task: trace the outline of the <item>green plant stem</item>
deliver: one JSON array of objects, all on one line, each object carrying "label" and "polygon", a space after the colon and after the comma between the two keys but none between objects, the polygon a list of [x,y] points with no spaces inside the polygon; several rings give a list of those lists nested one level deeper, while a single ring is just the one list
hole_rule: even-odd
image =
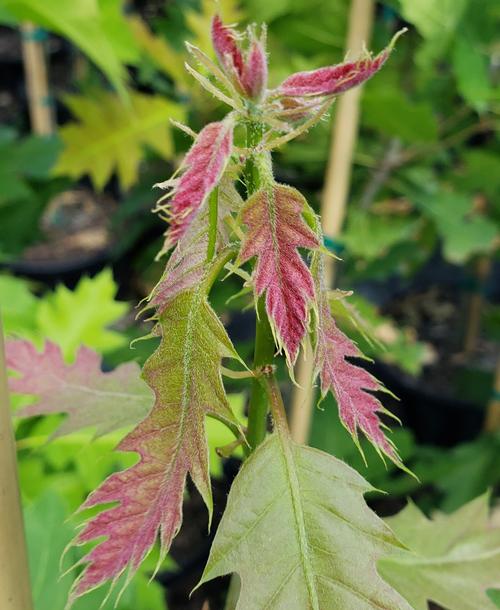
[{"label": "green plant stem", "polygon": [[[265,439],[267,428],[267,422],[268,402],[266,392],[259,379],[252,380],[252,387],[249,405],[247,439],[251,449],[253,450]],[[274,359],[275,345],[272,333],[265,309],[264,299],[260,298],[257,305],[258,318],[256,324],[255,344],[254,361],[253,366],[255,371],[257,371],[266,365],[271,365]]]},{"label": "green plant stem", "polygon": [[261,376],[260,381],[262,387],[268,398],[270,405],[275,429],[282,438],[290,439],[290,432],[282,396],[277,382],[273,374],[267,375],[268,374]]},{"label": "green plant stem", "polygon": [[[261,383],[258,379],[253,379],[249,405],[247,439],[252,451],[265,439],[267,428],[267,422],[268,402],[266,392]],[[259,298],[257,305],[257,315],[254,358],[253,366],[256,371],[265,365],[273,364],[275,348],[274,340],[265,308],[264,298]],[[258,190],[260,183],[259,169],[252,155],[246,162],[244,170],[244,176],[247,192],[249,197]],[[247,127],[247,148],[256,148],[262,137],[262,126],[257,123],[250,123]]]},{"label": "green plant stem", "polygon": [[217,241],[218,217],[218,187],[215,187],[209,195],[209,229],[206,262],[210,262],[213,258],[215,254]]}]

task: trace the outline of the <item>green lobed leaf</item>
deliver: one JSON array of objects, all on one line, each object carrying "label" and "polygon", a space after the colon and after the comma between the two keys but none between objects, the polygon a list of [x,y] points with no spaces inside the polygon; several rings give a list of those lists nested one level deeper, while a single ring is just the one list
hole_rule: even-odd
[{"label": "green lobed leaf", "polygon": [[427,143],[436,141],[438,137],[438,124],[431,105],[427,102],[410,99],[394,86],[384,87],[375,80],[375,85],[369,90],[363,100],[363,111],[362,116],[363,124],[387,136],[396,137],[408,143],[422,142]]},{"label": "green lobed leaf", "polygon": [[16,277],[3,274],[0,277],[0,309],[2,317],[3,328],[6,335],[10,335],[19,333],[23,336],[33,336],[36,326],[36,315],[38,300],[32,293],[26,280]]},{"label": "green lobed leaf", "polygon": [[342,234],[342,239],[351,254],[370,260],[374,260],[385,255],[392,246],[398,243],[414,238],[419,224],[415,218],[404,218],[381,216],[368,213],[364,210],[352,208],[349,212],[347,228]]},{"label": "green lobed leaf", "polygon": [[169,119],[184,120],[184,111],[178,104],[160,97],[135,92],[130,95],[130,104],[124,104],[114,93],[99,91],[92,95],[80,96],[74,95],[66,96],[65,101],[78,121],[67,125],[61,128],[60,135],[64,145],[64,149],[53,172],[58,175],[68,175],[74,178],[89,174],[96,188],[101,190],[116,169],[122,187],[129,188],[137,180],[139,165],[142,159],[144,146],[150,147],[162,157],[168,160],[173,154],[173,146]]},{"label": "green lobed leaf", "polygon": [[399,545],[391,531],[365,504],[362,495],[372,488],[358,473],[340,461],[318,450],[297,445],[283,435],[276,433],[269,437],[243,465],[231,489],[226,510],[219,527],[201,583],[235,571],[241,579],[241,591],[236,610],[322,610],[338,608],[345,610],[371,610],[375,608],[410,610],[408,603],[379,577],[375,564],[376,560]]},{"label": "green lobed leaf", "polygon": [[[39,498],[29,503],[24,512],[29,559],[31,581],[35,610],[63,610],[69,590],[74,579],[70,574],[60,575],[60,558],[73,536],[73,528],[68,522],[69,512],[63,500],[51,485]],[[118,610],[165,610],[164,591],[162,585],[150,581],[148,572],[154,570],[154,564],[150,563],[136,575],[129,588],[118,601],[116,593],[108,602],[106,607]],[[85,600],[75,603],[74,610],[85,610],[100,608],[105,601],[104,591],[95,591]],[[74,562],[78,559],[78,554],[72,549],[69,554]],[[44,479],[45,486],[50,481]]]},{"label": "green lobed leaf", "polygon": [[128,340],[120,333],[106,328],[121,318],[129,309],[128,304],[114,300],[118,288],[109,269],[105,269],[93,278],[83,277],[73,291],[61,284],[53,292],[46,295],[39,303],[36,314],[38,337],[49,339],[61,347],[66,360],[74,356],[82,343],[101,352],[107,352],[122,346]]},{"label": "green lobed leaf", "polygon": [[471,255],[488,252],[492,248],[498,234],[498,230],[495,224],[486,217],[474,213],[472,209],[472,198],[460,193],[441,190],[428,195],[423,193],[417,197],[416,202],[424,214],[433,221],[440,236],[443,241],[443,252],[446,259],[454,263],[464,263]]},{"label": "green lobed leaf", "polygon": [[458,89],[460,93],[466,101],[478,110],[485,110],[492,91],[489,74],[489,64],[488,57],[481,53],[479,46],[481,41],[474,43],[464,36],[458,36],[453,47],[452,62]]},{"label": "green lobed leaf", "polygon": [[417,56],[417,61],[424,65],[442,55],[446,50],[455,33],[460,22],[468,6],[469,0],[399,0],[402,15],[409,22],[415,26],[426,41],[421,47]]},{"label": "green lobed leaf", "polygon": [[60,150],[60,143],[56,137],[42,137],[32,136],[17,140],[15,131],[7,128],[0,128],[0,205],[10,202],[28,199],[34,194],[28,179],[42,179],[47,178]]},{"label": "green lobed leaf", "polygon": [[382,576],[406,598],[415,610],[428,610],[427,602],[432,601],[449,610],[492,610],[497,606],[487,597],[486,590],[500,587],[500,528],[491,529],[488,524],[488,504],[489,494],[484,494],[450,515],[441,514],[429,520],[411,501],[398,515],[385,520],[409,550],[379,560],[378,567]]}]

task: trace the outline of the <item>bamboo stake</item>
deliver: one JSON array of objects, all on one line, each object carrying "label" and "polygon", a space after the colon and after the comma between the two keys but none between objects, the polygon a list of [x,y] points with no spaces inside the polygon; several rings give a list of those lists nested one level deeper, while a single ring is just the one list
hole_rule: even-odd
[{"label": "bamboo stake", "polygon": [[486,432],[495,432],[500,430],[500,358],[498,358],[496,368],[493,389],[493,395],[487,407],[487,413],[484,427]]},{"label": "bamboo stake", "polygon": [[[339,235],[344,221],[350,182],[353,154],[358,130],[361,87],[357,87],[342,95],[338,102],[333,126],[329,157],[321,206],[322,223],[325,236],[334,239]],[[298,443],[306,443],[309,435],[314,397],[314,390],[312,386],[313,363],[311,347],[308,340],[303,357],[298,363],[296,377],[299,387],[295,387],[292,399],[291,426],[291,437]],[[364,44],[368,42],[371,35],[374,13],[374,0],[352,0],[349,18],[347,41],[347,51],[355,55],[361,52]],[[335,275],[335,260],[329,257],[325,262],[326,286],[333,286]]]},{"label": "bamboo stake", "polygon": [[4,350],[2,327],[0,319],[0,610],[32,610],[32,605],[28,564],[17,475],[17,467],[14,440],[12,432]]},{"label": "bamboo stake", "polygon": [[51,135],[54,130],[52,111],[50,103],[47,69],[43,43],[39,36],[40,28],[28,22],[21,25],[23,58],[31,124],[32,131],[39,135]]}]

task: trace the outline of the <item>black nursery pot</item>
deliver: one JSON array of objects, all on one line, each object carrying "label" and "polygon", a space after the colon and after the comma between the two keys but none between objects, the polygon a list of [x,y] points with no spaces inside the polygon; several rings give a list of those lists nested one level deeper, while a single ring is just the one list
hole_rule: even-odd
[{"label": "black nursery pot", "polygon": [[421,378],[414,379],[403,373],[398,369],[380,362],[376,362],[368,367],[373,374],[392,392],[398,397],[398,401],[384,394],[383,399],[384,405],[393,413],[398,416],[404,426],[412,430],[418,443],[446,447],[450,447],[472,440],[478,436],[482,430],[485,406],[453,396],[444,396],[425,389]]},{"label": "black nursery pot", "polygon": [[[489,388],[491,384],[488,374],[483,371],[484,378],[467,388],[472,368],[463,368],[453,360],[462,348],[464,327],[472,278],[469,269],[448,264],[437,250],[429,262],[425,265],[411,279],[391,278],[383,282],[361,282],[356,287],[356,291],[379,305],[383,312],[396,316],[396,323],[404,322],[404,312],[408,297],[424,297],[432,290],[440,292],[436,304],[451,303],[456,308],[451,318],[441,325],[440,335],[436,332],[434,323],[424,319],[421,326],[416,327],[419,339],[430,342],[439,354],[436,363],[425,369],[420,377],[414,378],[396,367],[378,361],[367,368],[398,398],[398,402],[384,394],[383,403],[400,418],[403,424],[412,430],[420,443],[448,447],[474,439],[482,430]],[[487,300],[494,302],[499,299],[500,266],[496,264],[482,289]]]},{"label": "black nursery pot", "polygon": [[53,261],[19,260],[7,263],[3,263],[0,267],[5,269],[12,273],[41,283],[49,287],[54,287],[61,282],[72,289],[83,276],[92,276],[96,274],[111,263],[110,251],[104,250],[91,256],[85,257],[70,257],[64,260]]}]

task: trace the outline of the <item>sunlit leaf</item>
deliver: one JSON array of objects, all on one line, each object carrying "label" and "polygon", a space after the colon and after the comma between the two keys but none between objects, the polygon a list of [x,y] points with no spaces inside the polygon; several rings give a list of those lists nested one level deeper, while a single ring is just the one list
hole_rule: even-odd
[{"label": "sunlit leaf", "polygon": [[4,7],[13,15],[21,20],[28,20],[68,38],[86,54],[106,75],[117,89],[123,93],[126,73],[122,60],[129,60],[135,56],[132,36],[125,35],[128,29],[127,22],[121,14],[121,3],[113,0],[74,0],[62,3],[57,0],[3,0]]},{"label": "sunlit leaf", "polygon": [[54,291],[45,295],[38,305],[36,317],[38,339],[49,339],[61,347],[64,357],[68,359],[75,356],[78,349],[82,344],[102,352],[109,352],[126,344],[127,338],[117,331],[108,329],[110,325],[122,318],[129,309],[129,304],[115,300],[117,286],[113,279],[111,270],[106,269],[92,278],[83,277],[73,291],[62,284],[58,285]]},{"label": "sunlit leaf", "polygon": [[60,129],[60,135],[64,145],[64,149],[54,170],[57,175],[66,175],[76,178],[89,174],[96,188],[102,189],[115,170],[123,187],[128,189],[137,180],[139,168],[144,152],[144,146],[149,147],[165,159],[171,158],[173,154],[170,119],[183,120],[184,110],[177,104],[163,98],[135,92],[130,95],[130,104],[123,103],[115,94],[104,91],[97,91],[83,96],[66,96],[65,101],[78,122],[69,123]]}]

